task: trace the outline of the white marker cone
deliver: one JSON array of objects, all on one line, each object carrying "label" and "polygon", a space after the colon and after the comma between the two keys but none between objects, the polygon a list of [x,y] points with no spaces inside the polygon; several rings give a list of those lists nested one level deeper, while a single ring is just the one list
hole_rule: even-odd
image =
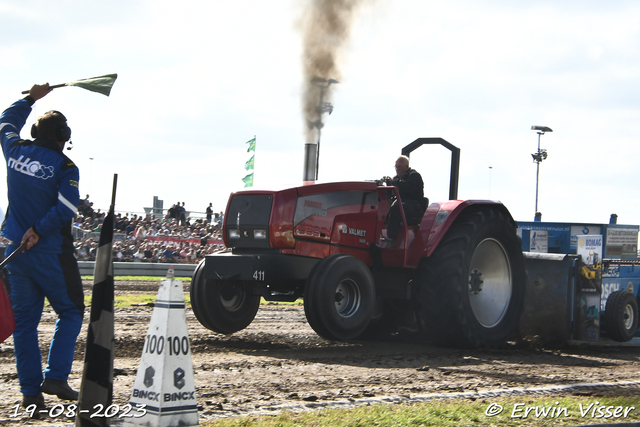
[{"label": "white marker cone", "polygon": [[[172,427],[198,426],[197,403],[189,338],[187,325],[182,281],[170,279],[162,280],[159,290],[147,335],[145,339],[142,355],[130,401],[133,416],[124,420],[124,426]],[[139,405],[147,405],[142,409],[136,409]],[[145,414],[140,416],[145,409]]]}]

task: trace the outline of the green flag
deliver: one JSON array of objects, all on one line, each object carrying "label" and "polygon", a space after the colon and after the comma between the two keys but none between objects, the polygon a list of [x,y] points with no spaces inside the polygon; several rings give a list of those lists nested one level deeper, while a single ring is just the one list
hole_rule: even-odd
[{"label": "green flag", "polygon": [[253,155],[245,164],[245,169],[247,170],[252,169],[253,171],[254,167],[254,161],[255,155]]},{"label": "green flag", "polygon": [[[76,86],[91,91],[103,94],[104,95],[109,96],[112,87],[117,77],[117,74],[107,74],[109,75],[100,76],[86,79],[82,79],[65,83],[50,86],[51,89],[69,86]],[[22,94],[28,94],[30,90],[22,91]]]},{"label": "green flag", "polygon": [[253,151],[255,152],[256,139],[254,136],[254,138],[246,142],[246,144],[249,144],[249,146],[247,150],[247,152]]},{"label": "green flag", "polygon": [[244,177],[242,180],[245,184],[245,188],[248,187],[252,187],[253,185],[253,172]]},{"label": "green flag", "polygon": [[76,86],[91,91],[103,94],[104,95],[109,96],[112,87],[117,77],[117,74],[110,74],[107,75],[85,79],[69,82],[64,85],[69,86]]}]

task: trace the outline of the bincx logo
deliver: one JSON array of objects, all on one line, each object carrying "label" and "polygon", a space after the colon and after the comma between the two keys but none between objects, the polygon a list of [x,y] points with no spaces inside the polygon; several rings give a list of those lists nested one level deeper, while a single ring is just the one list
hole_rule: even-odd
[{"label": "bincx logo", "polygon": [[23,161],[24,156],[22,154],[17,160],[12,157],[9,158],[7,165],[9,169],[13,169],[24,174],[38,178],[46,180],[54,175],[54,170],[53,166],[44,166],[39,162],[35,160],[33,161],[29,158]]},{"label": "bincx logo", "polygon": [[182,389],[185,385],[185,372],[182,368],[178,367],[174,372],[173,374],[174,380],[174,386],[179,389]]},{"label": "bincx logo", "polygon": [[154,367],[150,366],[146,368],[144,377],[143,382],[144,385],[148,388],[152,386],[154,382],[154,378],[155,372]]}]

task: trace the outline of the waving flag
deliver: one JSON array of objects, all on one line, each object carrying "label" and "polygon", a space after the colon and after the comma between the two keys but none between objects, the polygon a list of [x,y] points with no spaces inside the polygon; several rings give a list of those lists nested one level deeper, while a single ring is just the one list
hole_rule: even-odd
[{"label": "waving flag", "polygon": [[[61,84],[50,86],[51,89],[67,86],[73,86],[80,87],[87,90],[103,94],[104,95],[109,96],[112,87],[117,77],[117,74],[109,74],[102,76],[94,77],[86,79],[82,79]],[[24,94],[28,94],[29,90],[21,92]]]},{"label": "waving flag", "polygon": [[254,154],[245,164],[245,170],[254,169],[254,162],[255,156]]},{"label": "waving flag", "polygon": [[254,151],[255,153],[256,137],[253,138],[245,143],[250,145],[249,146],[247,150],[247,152]]},{"label": "waving flag", "polygon": [[91,417],[97,407],[107,408],[112,404],[113,398],[114,331],[114,286],[112,257],[115,191],[118,175],[114,175],[112,202],[108,213],[102,225],[94,270],[94,280],[91,303],[90,317],[86,343],[85,359],[78,403],[78,415],[76,419],[76,427],[109,426],[109,417]]},{"label": "waving flag", "polygon": [[241,180],[245,183],[245,188],[248,187],[252,187],[253,185],[253,180],[254,174],[252,173],[247,175]]},{"label": "waving flag", "polygon": [[253,170],[254,170],[255,157],[256,141],[256,135],[255,137],[245,143],[249,145],[247,152],[253,151],[254,155],[245,163],[245,170],[252,170],[252,172],[241,179],[245,183],[244,187],[253,187],[254,174]]},{"label": "waving flag", "polygon": [[96,77],[69,82],[64,84],[66,86],[76,86],[91,91],[103,94],[104,95],[109,96],[112,87],[117,77],[117,74],[109,74],[102,76]]}]

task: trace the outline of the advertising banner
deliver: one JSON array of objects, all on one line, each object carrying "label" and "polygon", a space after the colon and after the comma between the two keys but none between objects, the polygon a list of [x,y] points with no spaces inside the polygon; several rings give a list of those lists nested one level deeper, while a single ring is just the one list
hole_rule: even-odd
[{"label": "advertising banner", "polygon": [[530,247],[529,252],[548,253],[548,230],[530,230]]},{"label": "advertising banner", "polygon": [[638,228],[618,228],[608,227],[606,237],[606,258],[619,259],[634,259],[637,257],[638,245]]},{"label": "advertising banner", "polygon": [[602,261],[603,247],[603,235],[577,235],[577,254],[582,256],[582,261],[588,265],[595,265],[597,262]]}]

